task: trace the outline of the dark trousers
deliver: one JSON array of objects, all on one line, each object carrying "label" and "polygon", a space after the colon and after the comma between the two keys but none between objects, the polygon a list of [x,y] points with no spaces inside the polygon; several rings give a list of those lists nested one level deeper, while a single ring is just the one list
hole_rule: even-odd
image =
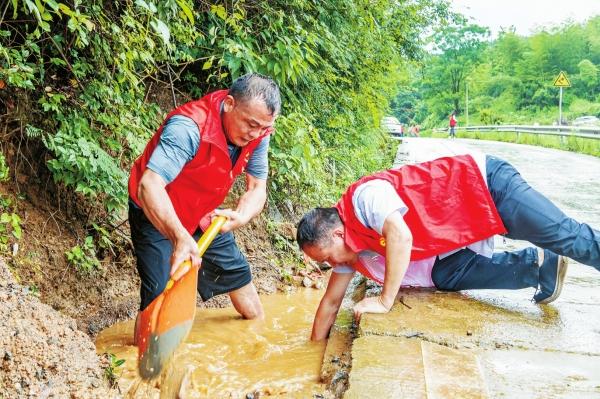
[{"label": "dark trousers", "polygon": [[[142,210],[130,200],[129,205],[129,221],[131,229],[131,236],[136,255],[138,272],[141,280],[140,293],[140,310],[145,309],[164,289],[170,277],[170,260],[173,250],[171,242],[158,231],[147,218]],[[202,267],[198,276],[198,291],[204,302],[214,296],[230,292],[240,288],[250,283],[252,278],[248,262],[237,246],[232,233],[228,232],[224,234],[218,234],[207,249],[202,258]],[[194,239],[198,240],[202,232],[198,230],[193,234]]]},{"label": "dark trousers", "polygon": [[[579,262],[600,269],[600,232],[567,216],[547,198],[529,186],[514,167],[507,162],[489,155],[486,160],[486,168],[488,187],[499,214],[508,232],[505,236],[509,238],[529,241],[538,247],[547,249],[557,254],[566,256]],[[432,270],[432,278],[437,288],[451,290],[480,289],[515,289],[538,286],[538,269],[536,248],[528,248],[523,251],[495,253],[491,259],[477,254],[470,250],[464,249],[444,259],[437,259]]]}]

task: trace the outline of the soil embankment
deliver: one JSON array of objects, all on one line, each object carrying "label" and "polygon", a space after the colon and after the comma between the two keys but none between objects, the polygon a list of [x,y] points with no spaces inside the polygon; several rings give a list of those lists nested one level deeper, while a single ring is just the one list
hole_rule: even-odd
[{"label": "soil embankment", "polygon": [[26,288],[16,282],[5,263],[0,258],[0,337],[0,397],[11,398],[24,397],[39,398],[58,397],[85,398],[107,398],[114,396],[103,377],[100,359],[96,356],[95,348],[89,337],[77,329],[75,321],[44,304]]}]

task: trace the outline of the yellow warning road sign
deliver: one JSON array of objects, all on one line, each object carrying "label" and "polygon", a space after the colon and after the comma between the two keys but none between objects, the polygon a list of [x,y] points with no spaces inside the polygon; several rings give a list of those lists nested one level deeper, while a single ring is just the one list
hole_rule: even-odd
[{"label": "yellow warning road sign", "polygon": [[553,86],[558,87],[569,87],[572,85],[571,84],[564,71],[561,71],[554,81]]}]

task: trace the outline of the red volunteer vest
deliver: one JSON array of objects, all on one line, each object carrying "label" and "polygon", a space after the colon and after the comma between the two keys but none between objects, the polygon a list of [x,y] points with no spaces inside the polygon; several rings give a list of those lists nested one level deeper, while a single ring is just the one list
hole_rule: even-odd
[{"label": "red volunteer vest", "polygon": [[[185,165],[177,177],[165,187],[176,213],[185,228],[192,234],[198,227],[200,220],[220,205],[227,195],[236,177],[243,172],[251,154],[260,142],[262,138],[272,133],[272,129],[243,147],[235,165],[231,161],[220,115],[222,101],[228,94],[228,90],[221,90],[210,93],[198,100],[192,101],[182,105],[169,113],[162,124],[147,145],[143,153],[135,162],[132,168],[128,185],[129,195],[136,204],[141,207],[137,194],[139,183],[152,153],[158,144],[165,122],[174,115],[182,115],[190,118],[198,125],[201,141],[198,151],[193,159]],[[205,230],[206,219],[201,225]]]},{"label": "red volunteer vest", "polygon": [[[420,260],[454,250],[495,235],[507,233],[477,165],[472,157],[468,155],[441,158],[431,161],[380,172],[370,176],[363,177],[348,188],[336,205],[338,211],[345,227],[345,242],[352,251],[357,253],[363,250],[372,250],[385,256],[385,239],[374,230],[365,227],[356,216],[352,202],[353,195],[358,186],[376,178],[390,182],[409,209],[404,218],[412,233],[413,241],[411,260]],[[365,267],[359,262],[354,266],[360,272],[368,277],[373,278]]]}]

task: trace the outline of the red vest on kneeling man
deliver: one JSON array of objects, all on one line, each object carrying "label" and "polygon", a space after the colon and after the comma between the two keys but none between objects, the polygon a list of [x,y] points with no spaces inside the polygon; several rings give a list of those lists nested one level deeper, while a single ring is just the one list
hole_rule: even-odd
[{"label": "red vest on kneeling man", "polygon": [[[457,249],[506,231],[477,164],[469,154],[451,157],[446,157],[427,162],[384,171],[362,178],[350,186],[335,206],[345,227],[345,242],[351,250],[357,253],[363,250],[371,250],[385,256],[385,239],[374,230],[365,227],[356,216],[352,202],[353,195],[357,187],[370,180],[379,179],[390,182],[408,208],[408,212],[403,217],[412,233],[413,241],[411,260],[421,260]],[[366,268],[359,264],[354,266],[359,272],[370,277]]]}]

